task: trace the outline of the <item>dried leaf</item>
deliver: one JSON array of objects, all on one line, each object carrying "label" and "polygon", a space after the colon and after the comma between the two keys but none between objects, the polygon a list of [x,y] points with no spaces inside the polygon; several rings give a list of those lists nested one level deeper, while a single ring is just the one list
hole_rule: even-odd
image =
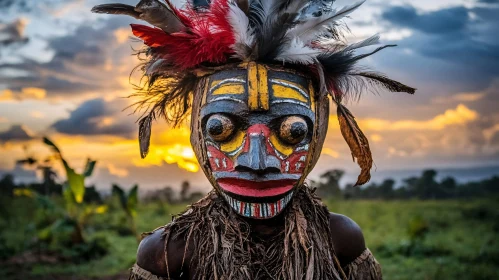
[{"label": "dried leaf", "polygon": [[141,158],[145,158],[147,155],[149,151],[151,132],[151,126],[153,117],[149,114],[141,119],[139,122],[139,141]]},{"label": "dried leaf", "polygon": [[373,163],[372,156],[369,145],[368,140],[357,124],[355,118],[349,110],[339,102],[337,102],[338,107],[337,111],[341,132],[351,151],[354,162],[356,160],[361,169],[361,173],[359,176],[355,186],[359,186],[368,182],[371,177],[370,173]]}]

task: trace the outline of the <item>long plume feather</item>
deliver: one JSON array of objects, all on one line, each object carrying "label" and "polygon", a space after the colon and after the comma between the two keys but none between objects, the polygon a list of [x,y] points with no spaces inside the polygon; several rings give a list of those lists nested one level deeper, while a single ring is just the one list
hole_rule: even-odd
[{"label": "long plume feather", "polygon": [[288,44],[279,54],[275,59],[283,62],[303,64],[307,65],[308,64],[313,64],[317,56],[323,52],[319,49],[314,49],[305,45],[304,43],[297,38],[296,38]]},{"label": "long plume feather", "polygon": [[301,23],[296,25],[296,26],[287,32],[287,37],[292,38],[296,37],[303,41],[304,43],[308,43],[321,35],[326,31],[328,27],[335,23],[335,22],[348,15],[361,6],[366,0],[363,0],[352,5],[344,7],[338,10],[334,10],[325,13],[319,17],[315,17],[303,19]]},{"label": "long plume feather", "polygon": [[234,3],[229,3],[229,10],[228,19],[234,33],[235,38],[235,42],[232,47],[237,57],[243,60],[247,59],[251,50],[251,46],[253,45],[254,41],[254,32],[250,24],[249,19],[245,12],[239,6]]}]

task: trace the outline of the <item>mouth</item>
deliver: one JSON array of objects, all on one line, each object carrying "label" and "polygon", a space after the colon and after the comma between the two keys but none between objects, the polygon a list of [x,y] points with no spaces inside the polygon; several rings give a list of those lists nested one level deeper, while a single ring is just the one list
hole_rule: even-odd
[{"label": "mouth", "polygon": [[297,181],[293,179],[271,180],[267,181],[253,181],[241,179],[233,178],[222,178],[217,181],[220,187],[226,192],[240,196],[247,197],[253,197],[257,198],[268,197],[273,197],[280,196],[288,192],[293,189],[294,185]]}]

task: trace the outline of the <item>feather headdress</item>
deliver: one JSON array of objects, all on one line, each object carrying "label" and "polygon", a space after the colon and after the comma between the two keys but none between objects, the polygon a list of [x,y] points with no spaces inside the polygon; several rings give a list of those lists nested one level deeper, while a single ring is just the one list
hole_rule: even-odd
[{"label": "feather headdress", "polygon": [[92,11],[97,13],[124,14],[148,22],[151,26],[131,24],[133,34],[142,40],[148,48],[143,52],[147,57],[142,69],[148,81],[146,88],[141,94],[144,98],[136,105],[146,111],[139,121],[139,137],[142,158],[147,155],[152,121],[161,115],[175,125],[183,119],[190,107],[189,94],[193,91],[200,74],[206,70],[242,62],[256,61],[309,69],[319,83],[322,94],[329,94],[336,105],[341,131],[362,171],[356,185],[361,185],[369,181],[373,161],[367,139],[358,126],[351,112],[343,104],[349,96],[358,97],[362,91],[379,88],[393,92],[405,92],[413,94],[415,89],[390,79],[380,73],[364,71],[356,66],[358,61],[392,45],[382,46],[371,52],[360,54],[355,53],[359,49],[380,43],[378,35],[353,44],[345,44],[338,29],[339,21],[349,15],[363,4],[365,0],[340,8],[334,8],[332,0],[212,0],[208,6],[196,7],[189,2],[174,6],[173,0],[141,0],[135,7],[122,4],[107,4],[95,6]]}]

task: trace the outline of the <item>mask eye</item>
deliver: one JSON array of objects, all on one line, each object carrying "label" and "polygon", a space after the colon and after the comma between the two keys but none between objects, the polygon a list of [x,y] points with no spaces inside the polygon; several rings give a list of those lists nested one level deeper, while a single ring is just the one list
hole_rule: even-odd
[{"label": "mask eye", "polygon": [[279,135],[280,139],[289,144],[294,145],[300,143],[306,136],[308,132],[308,127],[306,122],[303,118],[296,116],[291,116],[286,118],[285,118],[280,127],[279,131]]},{"label": "mask eye", "polygon": [[206,124],[206,130],[210,137],[214,140],[218,142],[222,142],[229,139],[229,137],[233,134],[234,130],[234,124],[230,118],[224,115],[219,114],[215,114],[210,116]]}]

